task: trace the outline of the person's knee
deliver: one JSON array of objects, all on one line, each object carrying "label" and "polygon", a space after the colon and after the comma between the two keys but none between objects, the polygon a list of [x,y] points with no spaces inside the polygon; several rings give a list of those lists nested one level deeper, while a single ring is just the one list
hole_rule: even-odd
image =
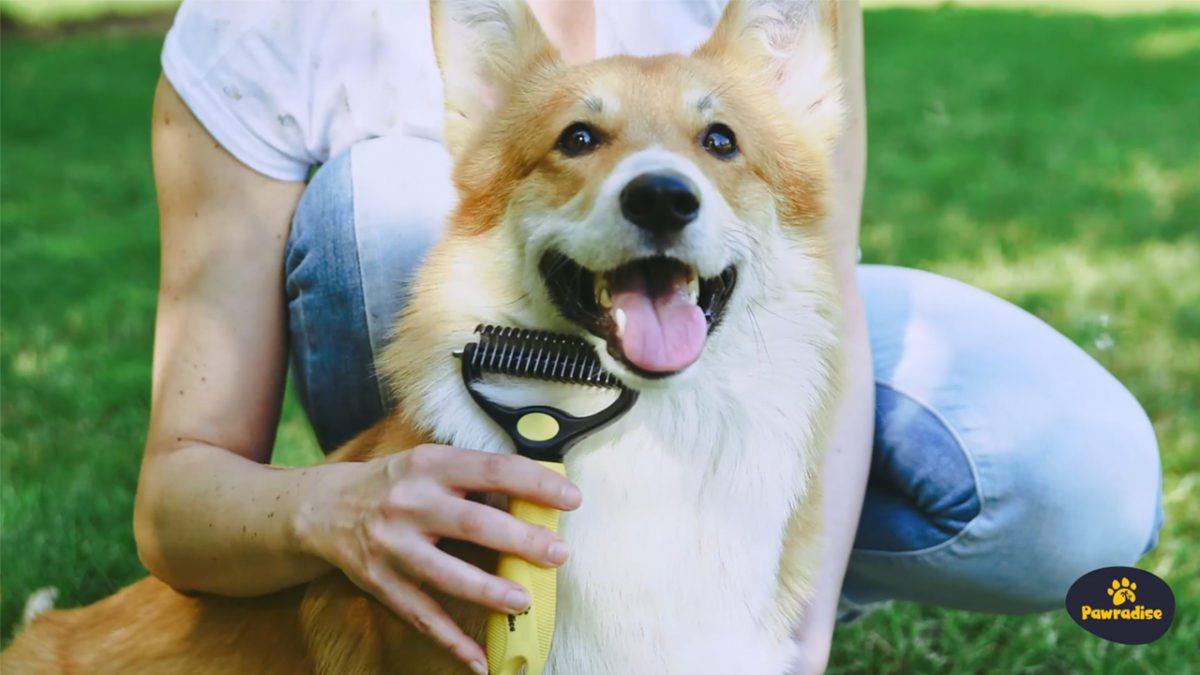
[{"label": "person's knee", "polygon": [[[1082,448],[994,446],[987,457],[975,456],[982,497],[980,511],[947,539],[922,549],[857,549],[848,576],[848,597],[861,603],[891,598],[931,603],[963,610],[1008,613],[1039,612],[1061,607],[1068,587],[1084,573],[1102,567],[1132,565],[1149,546],[1160,521],[1156,515],[1159,493],[1154,436],[1140,432],[1142,446],[1090,445],[1097,462],[1081,461]],[[1138,469],[1120,473],[1125,462],[1150,462],[1151,470]],[[1071,468],[1045,457],[1077,458]],[[1129,428],[1111,433],[1125,437]],[[1004,443],[993,435],[992,442]]]},{"label": "person's knee", "polygon": [[[852,576],[866,591],[862,597],[897,597],[983,611],[1026,612],[1061,606],[1066,590],[1079,575],[1098,567],[1133,564],[1151,544],[1160,519],[1160,468],[1154,432],[1135,398],[1091,357],[1037,318],[998,298],[955,281],[927,273],[895,268],[864,268],[861,275],[872,331],[872,352],[879,380],[920,402],[946,424],[968,460],[980,506],[979,513],[944,542],[925,547],[856,551],[859,568]],[[949,475],[922,454],[903,461],[896,475]],[[928,515],[942,502],[929,499],[915,502]],[[930,494],[953,495],[946,487],[967,485],[955,479]],[[912,496],[929,489],[929,480],[916,481]],[[908,580],[906,588],[894,587],[898,575]]]},{"label": "person's knee", "polygon": [[1047,447],[1043,451],[1076,458],[1071,464],[1048,463],[1030,453],[1015,453],[1005,468],[1008,488],[983,513],[994,541],[979,546],[1002,560],[991,583],[993,595],[1000,601],[995,610],[1009,612],[1039,611],[1060,607],[1070,585],[1086,572],[1103,567],[1132,565],[1152,546],[1159,524],[1160,482],[1158,478],[1157,449],[1148,423],[1139,409],[1114,419],[1108,429],[1093,429],[1087,436],[1094,439],[1108,435],[1113,442],[1074,449]]}]

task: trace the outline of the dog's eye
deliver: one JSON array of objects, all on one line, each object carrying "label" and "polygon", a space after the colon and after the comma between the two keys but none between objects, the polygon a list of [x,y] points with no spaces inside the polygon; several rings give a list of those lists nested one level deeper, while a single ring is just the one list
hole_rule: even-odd
[{"label": "dog's eye", "polygon": [[704,133],[701,140],[701,144],[708,152],[721,159],[731,159],[737,152],[736,137],[732,129],[722,123],[714,123]]},{"label": "dog's eye", "polygon": [[575,122],[568,126],[560,135],[556,143],[556,148],[565,155],[573,157],[588,153],[599,147],[601,140],[601,134],[587,123]]}]

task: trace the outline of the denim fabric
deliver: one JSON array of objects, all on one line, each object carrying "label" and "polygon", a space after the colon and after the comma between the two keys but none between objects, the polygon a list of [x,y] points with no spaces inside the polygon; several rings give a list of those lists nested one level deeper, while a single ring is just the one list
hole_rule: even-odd
[{"label": "denim fabric", "polygon": [[[316,437],[323,448],[336,447],[379,418],[384,412],[374,371],[372,343],[362,338],[368,334],[363,287],[359,280],[361,267],[354,232],[352,181],[337,181],[345,191],[336,201],[318,189],[307,189],[298,204],[285,253],[285,292],[287,297],[292,374],[301,403],[314,423]],[[348,163],[343,160],[326,167],[315,187],[334,177],[341,166]],[[336,417],[337,425],[325,421]]]},{"label": "denim fabric", "polygon": [[[1081,573],[1102,566],[1131,564],[1153,545],[1162,520],[1160,464],[1153,430],[1141,408],[1129,392],[1088,355],[1031,314],[975,288],[931,273],[893,267],[862,266],[859,272],[877,381],[876,436],[864,509],[843,591],[847,608],[894,598],[992,612],[1026,612],[1060,607],[1067,588]],[[392,403],[374,373],[374,362],[405,299],[408,279],[437,235],[454,200],[448,155],[437,142],[402,137],[370,140],[335,158],[316,173],[297,209],[287,252],[286,273],[294,380],[322,447],[329,451],[382,416]]]},{"label": "denim fabric", "polygon": [[876,383],[876,435],[864,510],[869,516],[861,521],[855,544],[861,550],[904,551],[931,547],[949,539],[965,528],[980,513],[981,503],[970,462],[957,435],[936,412],[883,382]]},{"label": "denim fabric", "polygon": [[284,261],[288,304],[292,377],[321,447],[328,453],[379,419],[392,405],[386,385],[376,377],[374,360],[388,340],[392,323],[404,304],[408,282],[437,236],[454,201],[449,157],[438,143],[423,139],[391,138],[365,142],[330,160],[314,174],[296,209]]},{"label": "denim fabric", "polygon": [[966,284],[923,271],[881,266],[861,266],[859,278],[866,309],[879,401],[872,472],[858,535],[842,592],[856,604],[900,598],[969,610],[1024,612],[1061,607],[1067,587],[1083,573],[1102,566],[1131,564],[1152,546],[1161,521],[1161,474],[1156,441],[1150,422],[1133,396],[1085,352],[1026,311]]}]

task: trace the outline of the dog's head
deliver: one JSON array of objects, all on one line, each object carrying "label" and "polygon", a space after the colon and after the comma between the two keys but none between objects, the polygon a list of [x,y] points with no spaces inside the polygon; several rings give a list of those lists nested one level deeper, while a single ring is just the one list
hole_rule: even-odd
[{"label": "dog's head", "polygon": [[628,382],[644,385],[693,367],[720,338],[720,325],[773,296],[789,274],[782,251],[818,247],[817,220],[823,212],[829,158],[841,119],[840,83],[834,63],[832,1],[732,0],[710,39],[689,56],[615,57],[573,67],[565,66],[523,0],[432,0],[434,42],[445,85],[445,138],[455,162],[459,204],[448,235],[505,262],[494,266],[489,284],[470,292],[495,295],[493,322],[579,333],[595,344],[608,367]]}]

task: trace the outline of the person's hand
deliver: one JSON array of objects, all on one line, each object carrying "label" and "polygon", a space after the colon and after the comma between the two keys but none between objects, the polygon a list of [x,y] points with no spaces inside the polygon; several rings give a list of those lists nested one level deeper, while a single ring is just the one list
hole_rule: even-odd
[{"label": "person's hand", "polygon": [[527,591],[519,585],[486,572],[438,549],[436,541],[444,536],[517,555],[543,567],[557,567],[567,560],[567,549],[555,533],[520,520],[503,511],[465,498],[466,492],[497,492],[566,511],[578,508],[582,495],[570,481],[526,458],[424,444],[407,451],[368,462],[327,465],[341,467],[297,519],[296,534],[302,547],[342,570],[350,580],[478,672],[487,663],[483,651],[419,585],[426,584],[445,593],[505,613],[523,612],[531,602]]}]

